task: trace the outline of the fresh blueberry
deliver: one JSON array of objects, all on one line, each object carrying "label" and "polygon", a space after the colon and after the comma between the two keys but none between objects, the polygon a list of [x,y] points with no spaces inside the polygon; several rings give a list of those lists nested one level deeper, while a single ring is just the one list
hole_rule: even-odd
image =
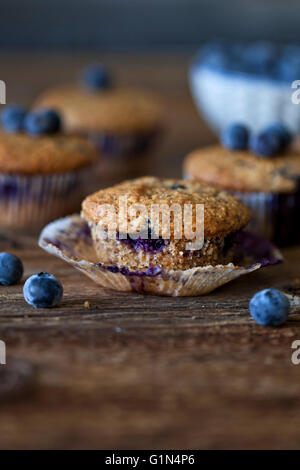
[{"label": "fresh blueberry", "polygon": [[256,154],[263,157],[271,157],[279,153],[282,149],[282,144],[281,137],[277,133],[265,131],[261,132],[250,137],[249,146],[251,151]]},{"label": "fresh blueberry", "polygon": [[265,131],[265,132],[274,134],[275,135],[279,137],[281,143],[280,146],[282,151],[286,149],[290,144],[292,140],[292,135],[285,125],[283,123],[279,122],[275,122],[269,126]]},{"label": "fresh blueberry", "polygon": [[172,185],[170,189],[175,190],[182,189],[186,189],[184,185],[180,184],[176,184]]},{"label": "fresh blueberry", "polygon": [[245,49],[245,44],[242,42],[235,42],[230,45],[230,54],[233,60],[238,60],[243,56]]},{"label": "fresh blueberry", "polygon": [[248,146],[249,135],[249,131],[244,125],[236,123],[231,125],[224,130],[221,136],[221,141],[223,145],[227,148],[231,150],[246,150]]},{"label": "fresh blueberry", "polygon": [[53,307],[58,304],[62,297],[63,293],[63,288],[59,280],[51,274],[40,272],[29,277],[26,281],[24,285],[23,292],[24,297],[27,303],[37,308],[49,308]]},{"label": "fresh blueberry", "polygon": [[60,131],[61,125],[61,121],[59,116],[57,112],[51,109],[40,109],[31,112],[26,115],[24,122],[24,130],[29,134],[33,135],[52,134]]},{"label": "fresh blueberry", "polygon": [[199,62],[211,68],[219,70],[224,70],[227,66],[228,58],[228,54],[227,54],[225,45],[219,41],[212,41],[214,42],[209,42],[203,45],[195,61],[196,67]]},{"label": "fresh blueberry", "polygon": [[17,283],[21,280],[23,273],[23,265],[20,259],[16,256],[12,254],[3,251],[0,255],[0,285],[12,285]]},{"label": "fresh blueberry", "polygon": [[200,53],[202,57],[208,57],[215,54],[220,54],[225,55],[226,53],[226,49],[225,44],[223,41],[217,40],[215,41],[211,41],[204,44],[201,48]]},{"label": "fresh blueberry", "polygon": [[298,58],[300,54],[300,46],[296,44],[285,44],[281,49],[281,57],[284,58]]},{"label": "fresh blueberry", "polygon": [[250,313],[254,320],[261,325],[266,326],[276,326],[280,325],[286,321],[290,310],[290,305],[287,296],[277,290],[273,289],[265,289],[255,294],[252,298],[249,305]]},{"label": "fresh blueberry", "polygon": [[259,41],[245,47],[242,58],[246,68],[255,73],[268,73],[270,69],[276,61],[277,53],[276,47],[272,44],[268,42],[263,41]]},{"label": "fresh blueberry", "polygon": [[92,64],[87,67],[83,70],[82,77],[82,82],[84,86],[93,90],[96,90],[108,88],[110,84],[110,78],[107,71],[104,66],[100,63],[95,63],[97,64]]},{"label": "fresh blueberry", "polygon": [[225,55],[220,52],[216,52],[206,57],[203,60],[204,64],[212,68],[219,70],[223,70],[227,68],[228,66],[228,59]]},{"label": "fresh blueberry", "polygon": [[290,55],[288,54],[284,56],[278,61],[277,70],[279,76],[284,80],[289,81],[293,81],[299,79],[300,73],[300,59],[299,52],[298,50],[298,55]]},{"label": "fresh blueberry", "polygon": [[22,107],[18,105],[9,105],[5,107],[1,114],[1,123],[3,128],[8,132],[18,132],[22,130],[24,121],[26,114],[26,110]]}]

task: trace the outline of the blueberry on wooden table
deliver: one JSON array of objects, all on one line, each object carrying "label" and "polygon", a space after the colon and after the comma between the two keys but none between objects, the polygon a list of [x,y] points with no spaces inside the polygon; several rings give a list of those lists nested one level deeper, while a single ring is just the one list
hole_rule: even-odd
[{"label": "blueberry on wooden table", "polygon": [[39,308],[49,308],[53,307],[57,305],[61,299],[63,294],[63,288],[61,282],[54,276],[50,274],[41,272],[30,276],[26,281],[24,285],[23,291],[24,297],[27,303],[34,307]]},{"label": "blueberry on wooden table", "polygon": [[12,254],[3,251],[0,255],[0,284],[5,286],[12,285],[17,283],[21,280],[23,273],[23,265],[20,259],[16,256]]},{"label": "blueberry on wooden table", "polygon": [[275,289],[265,289],[255,294],[252,298],[249,305],[250,313],[254,320],[259,324],[265,326],[277,326],[283,324],[287,320],[290,310],[290,304],[288,299],[286,295]]}]

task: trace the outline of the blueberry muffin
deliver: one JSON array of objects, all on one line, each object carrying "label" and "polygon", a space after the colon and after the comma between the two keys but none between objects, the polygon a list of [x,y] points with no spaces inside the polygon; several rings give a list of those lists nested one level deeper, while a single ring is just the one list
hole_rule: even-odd
[{"label": "blueberry muffin", "polygon": [[23,228],[27,227],[34,228],[42,225],[48,221],[76,210],[83,196],[88,192],[87,185],[90,174],[91,168],[97,157],[97,153],[92,145],[84,138],[66,136],[61,133],[59,116],[51,110],[41,110],[29,113],[19,106],[7,106],[1,116],[2,127],[0,131],[0,226]]},{"label": "blueberry muffin", "polygon": [[299,187],[300,183],[300,152],[290,148],[286,152],[261,158],[251,150],[228,149],[220,145],[216,145],[196,150],[186,156],[183,165],[183,172],[186,179],[213,185],[217,188],[228,190],[244,202],[251,210],[252,218],[249,226],[253,231],[270,239],[281,245],[285,245],[300,242],[300,225],[299,221],[300,197]]},{"label": "blueberry muffin", "polygon": [[69,84],[55,87],[44,92],[37,100],[36,105],[40,107],[50,107],[56,109],[61,114],[64,131],[68,133],[87,136],[99,149],[102,156],[99,166],[99,175],[113,177],[128,177],[132,172],[138,173],[141,165],[147,161],[142,158],[160,133],[162,125],[162,117],[161,108],[157,97],[150,92],[113,86],[110,78],[101,64],[95,64],[84,70],[81,79],[78,84]]},{"label": "blueberry muffin", "polygon": [[[87,197],[82,204],[82,217],[88,222],[99,263],[132,271],[145,272],[150,269],[162,269],[166,272],[173,270],[184,270],[200,266],[225,264],[233,260],[233,243],[234,235],[247,225],[249,218],[249,211],[240,201],[223,190],[216,189],[201,183],[150,177],[144,177],[139,179],[128,181],[104,190],[99,191]],[[196,208],[199,204],[204,209],[202,225],[198,225]],[[201,231],[202,240],[198,248],[194,243]],[[183,216],[186,207],[191,207],[190,217]],[[116,236],[108,236],[109,229],[113,230]],[[161,212],[160,219],[155,211],[158,207]]]}]

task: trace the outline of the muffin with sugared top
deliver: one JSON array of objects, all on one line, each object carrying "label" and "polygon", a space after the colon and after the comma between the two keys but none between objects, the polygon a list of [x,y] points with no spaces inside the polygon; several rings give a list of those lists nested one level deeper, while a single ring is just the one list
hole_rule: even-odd
[{"label": "muffin with sugared top", "polygon": [[162,128],[162,112],[158,97],[147,91],[114,86],[110,77],[102,64],[93,64],[85,69],[78,84],[61,85],[45,91],[41,96],[37,98],[36,105],[50,107],[58,110],[61,115],[63,128],[67,133],[87,136],[96,146],[100,150],[102,157],[99,167],[99,175],[116,175],[116,172],[121,176],[131,172],[138,167],[138,163],[142,163],[142,157],[156,139]]},{"label": "muffin with sugared top", "polygon": [[1,115],[0,144],[0,225],[10,227],[31,227],[40,226],[53,219],[76,210],[84,194],[88,192],[87,183],[91,169],[97,157],[97,153],[92,145],[85,139],[81,137],[70,137],[61,133],[59,115],[51,109],[42,109],[27,113],[22,107],[14,105],[5,107]]},{"label": "muffin with sugared top", "polygon": [[282,124],[276,123],[257,134],[252,135],[241,125],[233,125],[226,129],[222,136],[223,146],[216,145],[194,151],[184,158],[183,171],[185,178],[213,185],[232,192],[250,207],[252,215],[251,228],[256,232],[273,240],[280,245],[288,244],[300,241],[300,225],[298,221],[298,214],[300,206],[300,153],[291,146],[291,136]]},{"label": "muffin with sugared top", "polygon": [[283,261],[282,254],[269,242],[244,230],[250,218],[250,212],[244,204],[225,190],[215,188],[200,182],[147,177],[127,181],[92,194],[83,200],[81,215],[77,214],[60,219],[51,223],[44,228],[39,239],[39,246],[48,252],[63,259],[95,281],[100,286],[120,291],[172,296],[193,296],[204,295],[242,275],[255,271],[265,266]]},{"label": "muffin with sugared top", "polygon": [[[203,266],[225,264],[233,260],[232,243],[235,234],[247,225],[249,218],[249,211],[241,202],[225,191],[216,189],[201,183],[151,177],[145,177],[125,182],[107,189],[101,190],[87,197],[82,203],[82,217],[89,223],[95,249],[102,264],[132,271],[145,272],[149,269],[182,270]],[[197,211],[197,207],[203,207],[203,221]],[[190,216],[186,212],[190,207]],[[200,245],[195,244],[196,239]]]}]

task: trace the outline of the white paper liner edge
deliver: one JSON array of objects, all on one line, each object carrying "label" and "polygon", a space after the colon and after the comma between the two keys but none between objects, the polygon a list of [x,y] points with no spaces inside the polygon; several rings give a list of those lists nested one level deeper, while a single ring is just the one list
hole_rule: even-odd
[{"label": "white paper liner edge", "polygon": [[[188,270],[174,270],[162,273],[156,276],[146,276],[129,275],[111,272],[97,264],[96,256],[90,238],[75,236],[74,227],[80,227],[83,222],[79,215],[73,215],[55,221],[47,225],[43,230],[39,239],[39,246],[47,252],[64,260],[85,274],[103,287],[121,291],[145,293],[168,296],[198,296],[210,293],[217,288],[241,276],[261,268],[261,264],[257,263],[250,266],[236,266],[232,263],[225,265],[196,267]],[[57,240],[62,247],[54,245],[58,245]]]}]

